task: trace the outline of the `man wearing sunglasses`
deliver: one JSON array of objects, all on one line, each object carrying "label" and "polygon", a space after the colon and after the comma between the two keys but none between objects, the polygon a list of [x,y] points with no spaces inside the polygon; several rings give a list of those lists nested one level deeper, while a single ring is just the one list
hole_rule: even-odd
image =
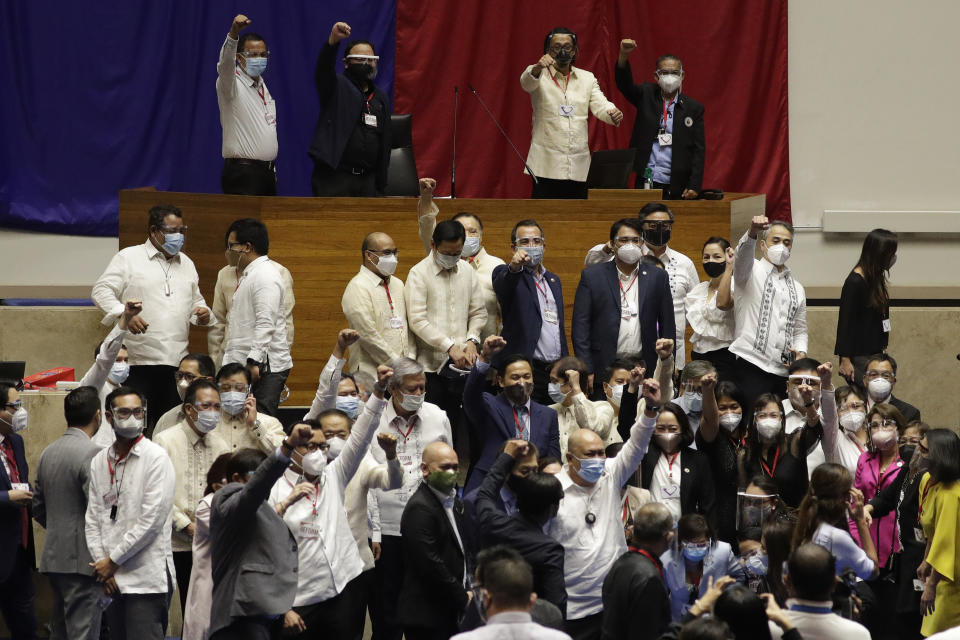
[{"label": "man wearing sunglasses", "polygon": [[275,162],[278,151],[276,104],[262,77],[267,67],[269,52],[262,36],[249,31],[241,37],[238,33],[252,23],[246,15],[235,16],[230,30],[222,46],[217,66],[218,77],[216,87],[223,137],[222,152],[224,163],[221,179],[223,192],[229,194],[275,196],[277,182]]},{"label": "man wearing sunglasses", "polygon": [[321,49],[316,66],[315,81],[320,104],[320,113],[313,140],[308,152],[314,162],[314,171],[311,180],[313,195],[319,197],[370,197],[382,194],[386,185],[390,151],[390,106],[388,96],[372,82],[377,76],[379,57],[368,40],[354,40],[347,44],[343,60],[345,73],[337,75],[334,67],[340,42],[350,36],[351,28],[345,21],[333,24],[329,38]]}]

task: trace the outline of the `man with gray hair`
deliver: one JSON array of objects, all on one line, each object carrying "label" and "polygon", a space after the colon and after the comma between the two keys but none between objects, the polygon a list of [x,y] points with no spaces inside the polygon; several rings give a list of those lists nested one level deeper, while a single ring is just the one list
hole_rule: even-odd
[{"label": "man with gray hair", "polygon": [[[770,221],[766,216],[754,216],[749,231],[738,242],[734,272],[734,302],[737,336],[728,349],[736,356],[735,371],[738,385],[750,406],[758,395],[769,392],[784,397],[789,366],[796,360],[805,358],[808,345],[805,290],[785,265],[792,251],[793,229],[789,223],[780,220]],[[758,238],[763,259],[754,259]]]},{"label": "man with gray hair", "polygon": [[[370,492],[369,507],[374,558],[377,562],[375,570],[375,592],[371,601],[371,619],[376,637],[400,638],[402,631],[398,618],[397,603],[404,573],[400,525],[403,512],[410,497],[418,489],[422,476],[420,467],[422,455],[428,444],[439,441],[452,445],[451,425],[445,412],[436,405],[424,401],[426,381],[423,365],[411,358],[399,357],[388,364],[394,372],[387,385],[392,398],[381,415],[378,432],[391,434],[397,437],[396,455],[402,466],[404,478],[400,489],[386,491],[379,488]],[[388,456],[375,440],[369,451],[378,464],[385,464]]]},{"label": "man with gray hair", "polygon": [[[711,362],[704,360],[693,360],[684,367],[681,376],[681,394],[673,401],[684,410],[694,434],[698,432],[702,413],[702,403],[701,380],[704,375],[716,373],[716,369]],[[696,448],[695,442],[690,446]]]}]

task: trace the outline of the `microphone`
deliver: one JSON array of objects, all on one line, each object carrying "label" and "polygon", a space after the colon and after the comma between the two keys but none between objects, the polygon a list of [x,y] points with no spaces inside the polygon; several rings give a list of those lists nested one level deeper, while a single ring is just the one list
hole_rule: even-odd
[{"label": "microphone", "polygon": [[459,96],[457,84],[455,85],[455,102],[453,116],[453,144],[451,170],[451,198],[455,198],[455,184],[456,162],[456,145],[457,123],[458,100]]},{"label": "microphone", "polygon": [[535,184],[539,184],[539,180],[527,163],[524,157],[518,150],[508,135],[471,84],[467,84],[469,89],[479,102],[513,150],[523,163],[527,171]]}]

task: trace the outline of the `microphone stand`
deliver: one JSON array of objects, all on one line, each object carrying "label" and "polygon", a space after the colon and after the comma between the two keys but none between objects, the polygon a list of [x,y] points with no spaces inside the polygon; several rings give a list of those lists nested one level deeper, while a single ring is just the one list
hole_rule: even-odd
[{"label": "microphone stand", "polygon": [[495,124],[499,131],[509,144],[513,150],[523,163],[527,171],[535,184],[539,184],[539,180],[527,163],[524,157],[518,150],[493,114],[473,87],[472,84],[468,84],[469,89],[479,102],[490,118]]},{"label": "microphone stand", "polygon": [[453,200],[455,196],[456,152],[457,117],[459,95],[458,90],[458,86],[455,85],[455,102],[453,116],[453,144],[451,170],[451,183],[450,196]]}]

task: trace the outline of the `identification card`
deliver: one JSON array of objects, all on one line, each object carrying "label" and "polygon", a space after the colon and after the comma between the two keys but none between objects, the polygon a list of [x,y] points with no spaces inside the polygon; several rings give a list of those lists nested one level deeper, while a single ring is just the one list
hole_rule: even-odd
[{"label": "identification card", "polygon": [[921,580],[914,578],[913,581],[913,585],[914,591],[919,592],[923,592],[924,590],[924,584]]},{"label": "identification card", "polygon": [[552,310],[545,310],[543,316],[544,314],[544,321],[553,324],[558,324],[558,315],[556,311]]},{"label": "identification card", "polygon": [[672,134],[668,133],[659,133],[658,136],[658,142],[661,147],[666,146],[672,146]]},{"label": "identification card", "polygon": [[891,330],[891,320],[889,319],[884,319],[882,322],[882,328],[884,332],[888,332],[888,334]]},{"label": "identification card", "polygon": [[626,319],[628,320],[637,315],[629,306],[622,306],[621,311],[621,315],[622,319]]},{"label": "identification card", "polygon": [[277,122],[276,114],[267,112],[265,114],[265,119],[268,126],[275,127]]},{"label": "identification card", "polygon": [[28,483],[11,483],[12,490],[23,491],[30,492],[30,487]]},{"label": "identification card", "polygon": [[558,115],[565,117],[572,117],[574,114],[574,106],[567,104],[560,104],[559,106]]},{"label": "identification card", "polygon": [[915,527],[914,530],[915,539],[919,542],[924,542],[925,540],[922,528],[918,527]]},{"label": "identification card", "polygon": [[103,502],[105,506],[109,507],[116,506],[118,502],[118,497],[115,491],[111,489],[103,495]]},{"label": "identification card", "polygon": [[318,539],[320,536],[320,529],[315,523],[308,521],[301,521],[299,529],[299,535],[301,539]]},{"label": "identification card", "polygon": [[403,329],[404,325],[402,319],[396,316],[391,316],[389,323],[391,329]]},{"label": "identification card", "polygon": [[413,459],[412,455],[406,454],[408,455],[399,455],[397,456],[400,462],[403,466],[408,466],[412,465]]},{"label": "identification card", "polygon": [[377,116],[374,114],[364,114],[363,117],[364,124],[373,128],[377,128]]}]

